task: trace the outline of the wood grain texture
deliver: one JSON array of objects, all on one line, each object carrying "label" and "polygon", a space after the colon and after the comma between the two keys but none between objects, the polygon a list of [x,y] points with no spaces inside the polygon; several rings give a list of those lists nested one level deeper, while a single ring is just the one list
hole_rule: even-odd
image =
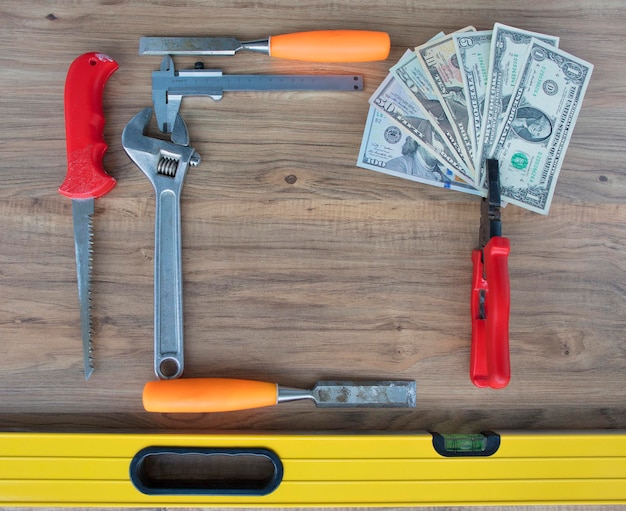
[{"label": "wood grain texture", "polygon": [[[494,429],[626,428],[626,188],[623,153],[626,136],[626,64],[623,2],[467,0],[448,5],[439,1],[286,1],[58,1],[3,2],[0,6],[0,78],[3,119],[0,128],[0,332],[4,351],[0,363],[0,420],[4,429],[99,430],[432,430],[452,432]],[[477,390],[469,381],[471,251],[477,243],[479,204],[476,198],[367,171],[355,166],[370,96],[405,50],[422,43],[440,30],[449,32],[468,25],[487,30],[496,21],[561,37],[560,47],[596,65],[560,176],[550,214],[546,218],[512,206],[503,211],[504,233],[510,240],[512,384],[500,391]],[[119,136],[128,119],[151,102],[150,73],[161,59],[137,55],[141,35],[235,35],[245,40],[282,32],[346,28],[388,31],[393,45],[389,61],[357,64],[307,64],[242,53],[233,58],[207,59],[207,67],[222,67],[226,73],[363,73],[365,92],[231,93],[218,102],[202,98],[184,99],[182,113],[189,127],[192,143],[204,160],[186,176],[182,202],[186,376],[257,378],[305,388],[319,379],[417,379],[417,410],[318,410],[305,403],[229,414],[174,416],[144,413],[141,404],[142,384],[154,378],[152,316],[154,197],[150,184],[124,153]],[[119,180],[116,189],[96,202],[93,298],[95,373],[87,383],[83,376],[70,201],[56,192],[66,172],[63,91],[67,68],[75,57],[87,51],[105,51],[121,64],[104,89],[106,170]],[[178,57],[177,68],[191,68],[195,59]]]}]

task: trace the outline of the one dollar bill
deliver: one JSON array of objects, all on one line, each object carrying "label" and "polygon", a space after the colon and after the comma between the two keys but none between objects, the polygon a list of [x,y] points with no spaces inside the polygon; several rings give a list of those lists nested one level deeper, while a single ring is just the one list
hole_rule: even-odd
[{"label": "one dollar bill", "polygon": [[[557,37],[531,32],[502,24],[496,23],[493,30],[490,53],[489,75],[485,101],[485,109],[483,113],[480,154],[476,160],[479,171],[483,169],[483,162],[491,153],[499,130],[501,126],[523,63],[527,55],[530,42],[532,38],[539,39],[556,47],[559,41]],[[484,173],[482,173],[480,181],[484,181]]]},{"label": "one dollar bill", "polygon": [[520,68],[520,74],[490,156],[500,161],[500,172],[501,194],[506,201],[542,214],[548,214],[559,172],[593,69],[593,65],[537,39],[531,39],[526,59]]}]

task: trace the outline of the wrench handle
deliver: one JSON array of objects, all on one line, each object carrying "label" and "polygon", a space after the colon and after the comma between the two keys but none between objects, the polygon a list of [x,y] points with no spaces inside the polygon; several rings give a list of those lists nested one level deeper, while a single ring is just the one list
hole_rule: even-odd
[{"label": "wrench handle", "polygon": [[157,190],[155,246],[154,306],[155,372],[159,379],[172,379],[181,376],[184,368],[183,347],[182,263],[181,246],[181,215],[179,195],[169,188]]}]

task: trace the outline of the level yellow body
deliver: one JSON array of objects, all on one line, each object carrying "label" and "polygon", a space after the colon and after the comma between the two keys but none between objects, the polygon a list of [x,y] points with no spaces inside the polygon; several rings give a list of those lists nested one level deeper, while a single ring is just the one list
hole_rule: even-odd
[{"label": "level yellow body", "polygon": [[[626,431],[611,432],[505,433],[498,435],[499,445],[493,455],[448,457],[440,455],[433,446],[433,435],[427,433],[365,434],[93,434],[0,433],[0,506],[119,506],[162,507],[185,506],[298,506],[374,506],[564,504],[626,504]],[[281,469],[275,487],[265,495],[247,495],[233,488],[220,494],[198,494],[181,484],[184,493],[145,494],[131,481],[131,465],[141,451],[150,448],[187,448],[189,452],[208,450],[268,451],[275,454]]]}]

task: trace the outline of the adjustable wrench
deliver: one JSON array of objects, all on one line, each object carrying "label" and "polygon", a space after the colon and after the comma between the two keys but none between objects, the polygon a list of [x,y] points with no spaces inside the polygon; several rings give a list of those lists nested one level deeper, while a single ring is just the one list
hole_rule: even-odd
[{"label": "adjustable wrench", "polygon": [[152,117],[152,107],[143,110],[133,117],[124,129],[122,135],[122,144],[128,155],[149,179],[156,191],[154,302],[154,338],[155,352],[154,369],[158,379],[169,379],[181,377],[184,368],[183,345],[183,326],[180,193],[184,177],[189,165],[194,166],[200,164],[200,156],[189,144],[188,132],[185,124],[179,115],[175,122],[171,142],[146,136],[145,133]]}]

